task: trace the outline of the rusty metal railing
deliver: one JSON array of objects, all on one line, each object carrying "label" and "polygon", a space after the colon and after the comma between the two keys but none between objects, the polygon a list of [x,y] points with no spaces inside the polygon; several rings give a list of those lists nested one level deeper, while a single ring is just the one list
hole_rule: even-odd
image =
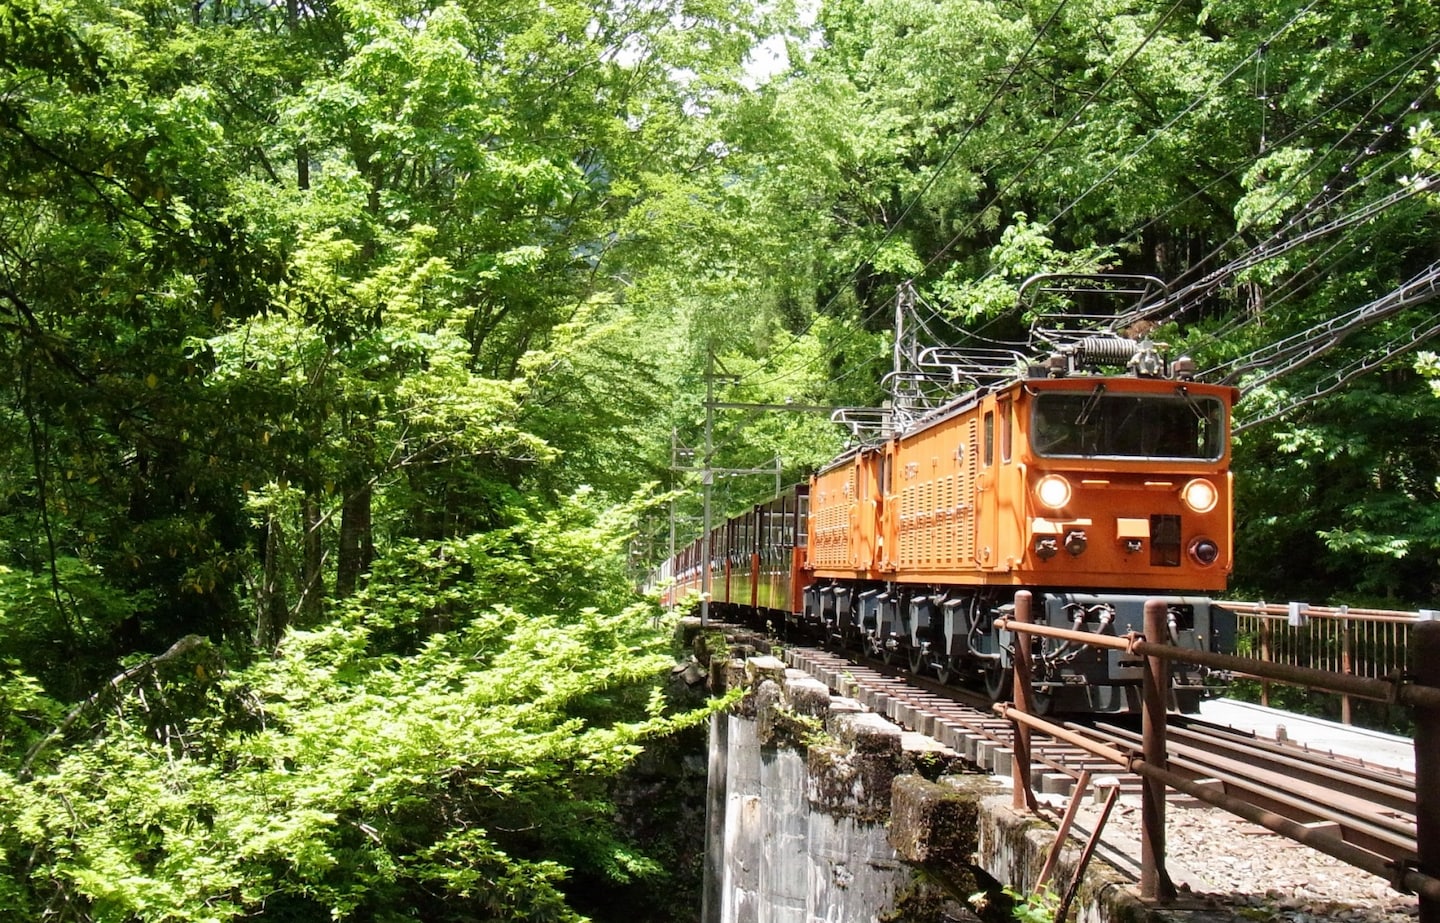
[{"label": "rusty metal railing", "polygon": [[[1436,610],[1406,611],[1364,608],[1313,606],[1303,602],[1275,603],[1226,601],[1221,605],[1237,614],[1237,649],[1264,663],[1309,667],[1336,673],[1381,679],[1402,675],[1408,667],[1414,626],[1437,617]],[[1340,722],[1352,724],[1352,695],[1340,693]],[[1251,673],[1243,675],[1260,680],[1260,705],[1270,705],[1271,680]]]},{"label": "rusty metal railing", "polygon": [[[1419,895],[1420,923],[1440,923],[1440,785],[1440,700],[1440,623],[1429,619],[1413,626],[1418,675],[1372,678],[1190,649],[1147,641],[1147,637],[1167,638],[1167,607],[1163,600],[1146,601],[1144,635],[1111,636],[1034,624],[1031,619],[1032,595],[1027,591],[1017,592],[1014,617],[995,620],[996,629],[1127,651],[1144,657],[1142,697],[1142,755],[1138,757],[1115,746],[1094,741],[1038,717],[1031,712],[1029,644],[1016,644],[1013,661],[1015,704],[997,703],[994,709],[1016,726],[1012,763],[1016,809],[1037,807],[1030,785],[1030,730],[1035,729],[1133,772],[1142,779],[1141,897],[1162,901],[1174,900],[1176,891],[1165,870],[1165,788],[1173,788],[1392,882],[1396,888]],[[1169,771],[1166,756],[1167,696],[1171,661],[1178,661],[1326,691],[1407,705],[1416,709],[1416,773],[1417,861],[1398,863]]]}]

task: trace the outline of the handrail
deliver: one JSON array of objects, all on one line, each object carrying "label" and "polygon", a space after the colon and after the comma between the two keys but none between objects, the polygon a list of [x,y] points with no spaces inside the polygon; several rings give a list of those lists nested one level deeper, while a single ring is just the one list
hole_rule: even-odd
[{"label": "handrail", "polygon": [[1419,707],[1440,708],[1440,689],[1414,684],[1412,676],[1401,674],[1382,680],[1336,673],[1313,668],[1271,663],[1255,659],[1147,641],[1141,634],[1132,632],[1125,635],[1105,635],[1020,621],[1012,618],[1000,618],[993,621],[996,628],[1070,641],[1108,649],[1123,650],[1142,656],[1151,656],[1307,686],[1325,691],[1349,694],[1381,701]]},{"label": "handrail", "polygon": [[[1410,649],[1416,627],[1440,617],[1440,611],[1431,608],[1415,611],[1339,606],[1318,606],[1303,602],[1275,603],[1220,600],[1215,603],[1236,617],[1237,641],[1246,637],[1251,647],[1248,653],[1266,662],[1315,667],[1340,673],[1382,678],[1405,672],[1411,662]],[[1269,705],[1272,681],[1238,671],[1234,676],[1258,679],[1260,705]],[[1352,696],[1341,692],[1339,698],[1341,723],[1351,724],[1353,715]]]},{"label": "handrail", "polygon": [[1343,605],[1335,606],[1323,606],[1306,603],[1269,603],[1262,601],[1217,600],[1215,604],[1240,614],[1269,618],[1290,618],[1295,612],[1295,607],[1299,606],[1299,613],[1308,618],[1334,619],[1414,624],[1437,619],[1437,609],[1405,610],[1377,609]]},{"label": "handrail", "polygon": [[[1022,590],[1016,594],[1014,616],[993,621],[998,630],[1059,639],[1133,654],[1145,658],[1142,689],[1143,721],[1141,758],[1091,740],[1034,715],[1031,710],[1029,644],[1017,645],[1013,661],[1015,704],[996,703],[994,710],[1016,727],[1012,764],[1016,809],[1036,806],[1030,783],[1029,730],[1036,729],[1142,776],[1141,897],[1171,901],[1177,894],[1165,870],[1164,791],[1167,785],[1369,872],[1389,879],[1395,888],[1419,894],[1421,920],[1440,920],[1440,878],[1431,872],[1440,868],[1440,790],[1428,780],[1440,769],[1440,665],[1421,664],[1423,686],[1407,675],[1378,680],[1147,641],[1143,634],[1105,635],[1032,623],[1032,593]],[[1165,697],[1171,660],[1413,706],[1417,710],[1416,759],[1417,863],[1397,862],[1335,839],[1205,785],[1197,785],[1167,769]],[[1145,630],[1150,636],[1165,637],[1166,601],[1151,598],[1145,602]],[[1440,621],[1420,618],[1419,645],[1440,661]]]}]

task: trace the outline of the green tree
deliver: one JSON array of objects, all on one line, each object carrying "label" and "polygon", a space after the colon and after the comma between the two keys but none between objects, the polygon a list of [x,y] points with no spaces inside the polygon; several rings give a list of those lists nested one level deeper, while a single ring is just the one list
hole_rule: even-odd
[{"label": "green tree", "polygon": [[[613,886],[665,876],[664,866],[626,841],[615,823],[611,782],[648,741],[705,718],[668,707],[654,680],[673,663],[645,605],[625,607],[624,544],[635,510],[597,510],[594,497],[582,495],[507,532],[393,546],[338,620],[316,631],[290,631],[273,657],[227,674],[213,647],[196,636],[162,656],[137,663],[62,727],[65,746],[53,735],[22,758],[12,743],[0,779],[1,887],[12,913],[69,920],[223,920],[262,915],[268,919],[579,920],[590,896],[572,892],[576,875]],[[0,686],[30,732],[54,712],[13,676]]]},{"label": "green tree", "polygon": [[633,390],[634,366],[646,354],[626,327],[665,316],[625,301],[626,275],[659,257],[626,233],[630,216],[691,165],[687,114],[733,86],[756,27],[746,9],[711,4],[503,5],[469,2],[168,3],[29,0],[0,9],[0,179],[0,356],[6,364],[0,547],[0,692],[8,705],[0,806],[6,820],[3,896],[17,912],[71,919],[298,917],[578,919],[568,875],[615,883],[661,870],[621,838],[608,800],[611,781],[647,741],[697,718],[672,715],[655,689],[664,669],[652,610],[635,605],[624,553],[639,508],[628,501],[653,472],[631,463],[636,420],[664,400]]}]

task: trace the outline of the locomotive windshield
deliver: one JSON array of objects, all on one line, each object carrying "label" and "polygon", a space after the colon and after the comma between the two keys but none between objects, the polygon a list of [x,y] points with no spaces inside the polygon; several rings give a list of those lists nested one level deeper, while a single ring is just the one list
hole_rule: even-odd
[{"label": "locomotive windshield", "polygon": [[1219,459],[1224,453],[1225,411],[1221,401],[1211,397],[1196,397],[1180,391],[1173,395],[1145,394],[1109,394],[1102,383],[1090,392],[1040,393],[1035,397],[1031,433],[1035,453],[1049,457],[1162,458],[1211,461]]}]

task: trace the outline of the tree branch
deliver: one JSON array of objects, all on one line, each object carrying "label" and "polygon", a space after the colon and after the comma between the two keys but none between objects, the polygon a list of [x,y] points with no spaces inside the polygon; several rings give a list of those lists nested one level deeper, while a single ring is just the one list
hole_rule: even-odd
[{"label": "tree branch", "polygon": [[166,651],[130,668],[111,678],[104,686],[72,708],[60,725],[33,746],[27,754],[17,775],[20,781],[27,781],[31,778],[34,764],[40,755],[61,739],[81,718],[94,711],[108,694],[118,691],[127,683],[152,675],[159,665],[179,658],[201,647],[209,647],[209,639],[199,635],[187,635],[176,642]]}]

